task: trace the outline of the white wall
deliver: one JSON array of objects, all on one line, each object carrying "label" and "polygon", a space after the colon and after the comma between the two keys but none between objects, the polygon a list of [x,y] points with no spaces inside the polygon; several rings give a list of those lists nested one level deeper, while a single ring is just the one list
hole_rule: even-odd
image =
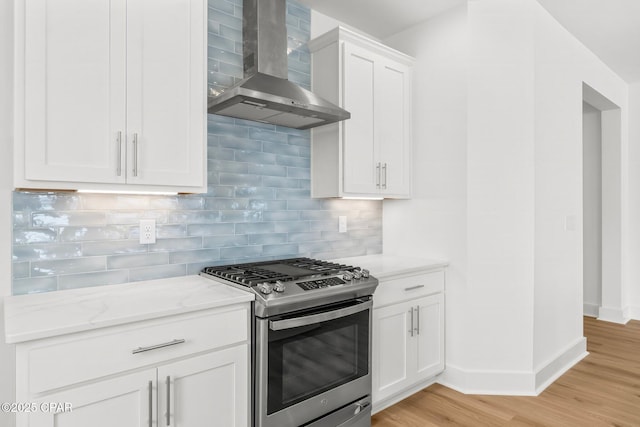
[{"label": "white wall", "polygon": [[[533,23],[528,5],[523,1],[489,1],[469,2],[470,37],[468,164],[468,238],[469,264],[468,279],[470,294],[467,310],[472,318],[467,338],[475,345],[465,368],[495,373],[496,381],[510,392],[529,386],[532,357],[533,310],[534,174],[534,90]],[[474,349],[487,342],[480,354]]]},{"label": "white wall", "polygon": [[[584,82],[622,109],[620,121],[623,130],[627,128],[627,85],[550,16],[537,2],[531,2],[535,5],[536,61],[536,122],[535,132],[536,144],[536,203],[534,358],[534,370],[539,373],[567,354],[573,353],[579,358],[580,347],[584,346],[582,326],[583,295],[582,282],[583,267],[582,240],[582,87]],[[621,131],[616,141],[619,146],[617,186],[621,195],[626,194],[625,185],[627,165],[621,161],[626,158],[627,133]],[[619,252],[617,271],[624,273],[625,253]],[[618,206],[608,205],[612,209],[624,213],[624,197],[617,200]],[[620,236],[625,236],[625,220],[621,217],[616,220],[620,225]],[[620,278],[615,285],[619,290],[624,288],[624,274],[620,274]],[[622,311],[621,300],[611,301],[612,308]],[[607,293],[603,284],[602,303],[607,306]],[[538,383],[544,382],[544,378],[539,378]]]},{"label": "white wall", "polygon": [[[11,260],[12,222],[11,218],[12,160],[13,104],[13,0],[0,0],[0,146],[2,150],[0,157],[0,206],[4,207],[0,211],[0,357],[0,402],[11,402],[15,401],[14,380],[15,354],[12,346],[4,345],[4,315],[2,303],[3,297],[11,294],[12,271]],[[14,418],[9,414],[0,411],[0,425],[10,427],[15,422]]]},{"label": "white wall", "polygon": [[467,270],[467,123],[468,84],[467,80],[468,42],[467,5],[438,16],[424,24],[405,31],[384,42],[415,57],[413,91],[413,141],[413,196],[411,200],[386,200],[383,205],[383,233],[384,253],[447,259],[450,263],[447,273],[446,314],[447,362],[449,366],[464,365],[468,354],[468,345],[462,337],[467,336],[467,325],[473,320],[466,311],[468,293]]},{"label": "white wall", "polygon": [[380,40],[373,36],[334,18],[311,9],[311,21],[310,38],[313,39],[339,26],[347,28],[364,35],[374,40]]},{"label": "white wall", "polygon": [[640,215],[640,81],[630,85],[629,98],[629,169],[629,233],[628,278],[628,292],[629,316],[640,321],[640,261]]},{"label": "white wall", "polygon": [[[441,381],[468,392],[531,394],[538,392],[586,354],[582,328],[582,86],[583,80],[623,108],[622,127],[626,126],[626,85],[552,18],[535,0],[487,0],[468,2],[466,17],[459,9],[385,40],[395,47],[417,57],[414,118],[415,160],[415,195],[411,201],[384,201],[383,251],[426,256],[440,256],[452,261],[447,283],[447,372]],[[621,154],[625,151],[627,136],[621,131]],[[469,40],[455,38],[462,31]],[[627,180],[625,164],[620,179]]]},{"label": "white wall", "polygon": [[601,111],[588,104],[583,102],[583,243],[584,247],[583,254],[583,298],[584,314],[594,317],[598,317],[598,309],[601,305],[602,243],[602,175],[601,171],[602,153],[602,138]]},{"label": "white wall", "polygon": [[534,25],[525,11],[516,11],[506,2],[503,9],[495,9],[491,2],[469,2],[468,6],[456,9],[386,40],[391,45],[416,56],[414,99],[414,197],[408,201],[384,201],[384,252],[447,258],[451,263],[447,276],[447,371],[440,381],[464,392],[532,394],[534,389],[531,373],[533,353],[533,72],[533,32],[521,30]]},{"label": "white wall", "polygon": [[[447,275],[447,370],[440,382],[470,393],[536,394],[587,353],[582,328],[583,297],[582,206],[582,93],[583,81],[619,107],[618,170],[619,198],[617,207],[619,232],[618,282],[602,293],[603,304],[610,304],[604,316],[608,321],[624,311],[627,284],[632,274],[628,256],[630,223],[627,209],[637,183],[629,181],[628,86],[551,17],[535,0],[475,0],[384,40],[387,44],[416,57],[414,88],[414,198],[384,201],[383,240],[385,253],[445,258],[451,262]],[[320,18],[325,30],[336,22]],[[640,218],[640,199],[635,205]],[[640,164],[640,149],[634,160]]]}]

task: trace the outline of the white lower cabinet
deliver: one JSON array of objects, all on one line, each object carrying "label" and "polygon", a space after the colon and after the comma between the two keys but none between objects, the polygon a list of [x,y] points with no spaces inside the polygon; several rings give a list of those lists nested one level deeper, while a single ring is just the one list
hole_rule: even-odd
[{"label": "white lower cabinet", "polygon": [[[16,349],[20,363],[17,370],[17,401],[32,402],[33,410],[18,414],[17,427],[158,427],[162,426],[193,427],[212,425],[235,427],[249,427],[249,338],[248,304],[230,308],[207,310],[194,314],[175,316],[160,320],[121,326],[18,344]],[[74,370],[82,372],[82,376],[63,375]],[[57,377],[55,371],[64,373]]]},{"label": "white lower cabinet", "polygon": [[431,382],[436,375],[444,370],[444,276],[442,272],[382,282],[378,289],[382,291],[376,301],[378,290],[374,296],[373,327],[373,395],[374,411],[378,411],[406,397]]}]

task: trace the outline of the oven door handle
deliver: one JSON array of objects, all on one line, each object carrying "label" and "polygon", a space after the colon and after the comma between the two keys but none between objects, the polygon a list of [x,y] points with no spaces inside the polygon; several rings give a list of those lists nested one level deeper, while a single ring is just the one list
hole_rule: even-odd
[{"label": "oven door handle", "polygon": [[273,321],[269,321],[269,328],[274,331],[284,330],[298,327],[311,325],[344,317],[372,308],[372,301],[369,300],[350,307],[299,317]]}]

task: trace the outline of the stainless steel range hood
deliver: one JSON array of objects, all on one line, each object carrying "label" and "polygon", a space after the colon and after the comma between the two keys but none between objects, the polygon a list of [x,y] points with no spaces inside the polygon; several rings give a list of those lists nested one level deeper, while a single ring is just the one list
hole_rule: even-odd
[{"label": "stainless steel range hood", "polygon": [[218,94],[210,94],[208,101],[208,113],[273,124],[300,129],[306,129],[340,121],[350,118],[350,113],[288,80],[287,38],[285,22],[286,0],[243,0],[243,39],[244,79],[236,85]]}]

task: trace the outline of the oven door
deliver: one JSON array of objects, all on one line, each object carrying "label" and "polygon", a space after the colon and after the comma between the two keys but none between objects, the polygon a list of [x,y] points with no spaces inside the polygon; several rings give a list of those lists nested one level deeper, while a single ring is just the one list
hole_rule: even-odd
[{"label": "oven door", "polygon": [[287,427],[299,426],[317,419],[355,402],[371,393],[371,326],[372,300],[368,297],[296,313],[256,320],[256,370],[255,427]]}]

